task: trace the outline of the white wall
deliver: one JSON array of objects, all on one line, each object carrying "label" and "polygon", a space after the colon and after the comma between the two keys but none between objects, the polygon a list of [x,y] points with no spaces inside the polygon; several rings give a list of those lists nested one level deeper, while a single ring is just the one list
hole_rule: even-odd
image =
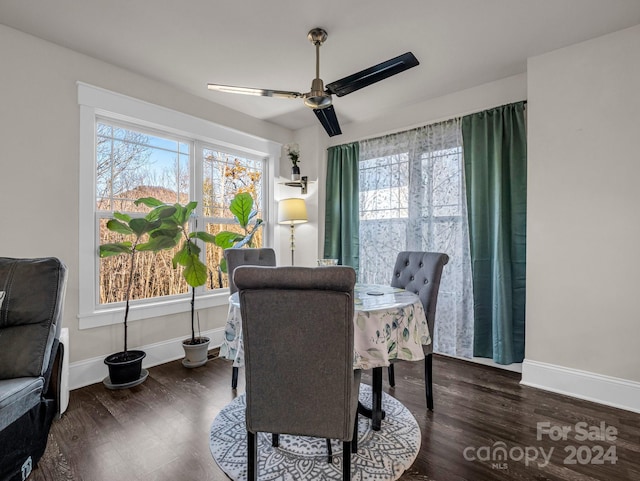
[{"label": "white wall", "polygon": [[[0,224],[2,228],[0,255],[12,257],[58,256],[69,266],[69,280],[63,326],[70,330],[70,361],[75,362],[99,357],[121,349],[122,325],[78,330],[78,225],[79,113],[76,82],[81,81],[189,114],[283,144],[293,139],[291,131],[228,109],[154,81],[0,25],[0,63],[1,67],[0,112],[0,136],[2,172],[0,176]],[[133,322],[130,327],[130,346],[148,345],[186,336],[190,331],[188,313]],[[227,311],[225,306],[201,312],[202,330],[209,330],[224,327]]]},{"label": "white wall", "polygon": [[[562,385],[554,385],[553,368],[576,370],[573,374],[613,381],[640,383],[640,305],[638,301],[640,290],[640,214],[640,188],[640,26],[628,29],[529,59],[528,65],[528,226],[526,358],[522,381],[561,391]],[[582,397],[606,397],[606,393],[583,393]],[[639,393],[640,384],[630,384]],[[634,409],[640,409],[637,397]],[[534,370],[527,371],[527,361]]]},{"label": "white wall", "polygon": [[[308,189],[307,194],[302,194],[300,188],[286,186],[282,184],[290,179],[292,164],[286,155],[282,156],[280,164],[280,179],[276,189],[276,201],[289,197],[304,198],[307,207],[309,223],[295,225],[295,266],[315,266],[318,257],[322,257],[319,252],[323,247],[318,245],[318,225],[322,223],[319,216],[319,190],[324,184],[324,174],[321,170],[326,154],[326,149],[322,135],[324,131],[321,126],[294,131],[294,141],[300,145],[300,164],[301,176],[308,176]],[[278,255],[278,263],[284,265],[290,265],[290,227],[286,225],[276,226],[276,248]]]}]

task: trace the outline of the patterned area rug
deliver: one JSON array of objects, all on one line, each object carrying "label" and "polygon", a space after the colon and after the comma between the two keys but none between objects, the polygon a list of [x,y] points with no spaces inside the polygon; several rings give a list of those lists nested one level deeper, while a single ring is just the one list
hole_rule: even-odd
[{"label": "patterned area rug", "polygon": [[[390,481],[398,479],[412,464],[419,452],[421,435],[418,424],[410,412],[395,398],[383,393],[383,405],[386,415],[380,431],[372,431],[369,419],[359,415],[358,432],[358,453],[352,454],[352,481]],[[322,439],[281,435],[279,448],[271,447],[271,433],[259,433],[258,438],[259,481],[299,481],[342,480],[342,442],[332,440],[333,462],[328,463],[326,441]],[[246,450],[245,399],[244,394],[235,399],[220,412],[213,422],[210,435],[210,450],[219,467],[234,481],[246,481],[247,454]],[[366,406],[371,406],[371,387],[363,384],[360,389],[360,401]]]}]

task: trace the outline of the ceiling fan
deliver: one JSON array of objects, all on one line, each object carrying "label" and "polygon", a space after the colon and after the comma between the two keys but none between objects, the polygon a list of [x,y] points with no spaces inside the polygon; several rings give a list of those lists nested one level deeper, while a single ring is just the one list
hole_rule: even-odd
[{"label": "ceiling fan", "polygon": [[207,89],[224,92],[260,96],[286,98],[303,98],[305,104],[312,109],[330,137],[341,134],[341,129],[332,102],[332,94],[341,97],[418,65],[418,61],[411,51],[328,84],[325,90],[323,82],[319,75],[319,49],[327,38],[327,32],[321,28],[315,28],[310,30],[307,37],[316,46],[316,76],[312,82],[310,91],[306,93],[234,86],[209,83]]}]

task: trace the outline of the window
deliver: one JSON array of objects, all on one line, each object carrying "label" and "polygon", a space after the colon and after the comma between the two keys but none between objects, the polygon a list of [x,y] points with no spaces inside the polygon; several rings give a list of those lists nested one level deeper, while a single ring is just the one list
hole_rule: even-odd
[{"label": "window", "polygon": [[[133,202],[140,197],[154,197],[165,203],[186,203],[193,198],[190,192],[190,164],[193,150],[189,139],[173,139],[161,134],[148,132],[136,127],[114,123],[108,119],[98,118],[96,124],[96,218],[100,244],[120,241],[122,236],[107,229],[106,224],[116,210],[134,217],[144,215],[149,209],[143,206],[136,207]],[[171,259],[175,253],[175,249],[156,254],[149,252],[139,252],[136,257],[136,270],[145,274],[137,276],[131,290],[131,300],[148,299],[188,292],[188,287],[182,277],[173,272]],[[99,260],[99,304],[109,304],[124,301],[125,291],[129,276],[128,268],[129,258],[125,256],[114,256]]]},{"label": "window", "polygon": [[[450,255],[461,254],[460,227],[467,222],[463,217],[462,140],[455,128],[450,128],[445,136],[427,134],[424,129],[361,142],[359,170],[360,196],[360,281],[368,283],[389,283],[389,266],[394,264],[397,253],[402,250],[433,251],[444,252]],[[425,139],[420,141],[421,132]]]},{"label": "window", "polygon": [[467,299],[472,299],[469,247],[463,169],[462,138],[458,119],[360,142],[359,177],[360,248],[359,253],[359,282],[388,285],[398,252],[403,250],[444,252],[449,255],[450,260],[444,272],[439,291],[438,312],[434,346],[436,351],[453,355],[467,355],[471,349],[471,331],[473,312]]},{"label": "window", "polygon": [[[257,213],[258,218],[264,219],[264,202],[263,191],[264,161],[260,159],[250,159],[212,148],[203,148],[202,153],[203,161],[202,200],[202,222],[207,232],[214,235],[223,230],[242,233],[242,228],[235,220],[228,207],[234,196],[238,193],[246,192],[251,194],[254,202],[253,206]],[[206,252],[210,275],[215,272],[216,279],[212,277],[207,285],[209,289],[228,286],[228,279],[218,268],[222,255],[222,250],[218,247],[207,243]],[[261,228],[253,238],[253,247],[262,247],[264,234]]]},{"label": "window", "polygon": [[[119,235],[105,228],[114,211],[127,213],[133,217],[146,215],[148,208],[134,206],[134,201],[141,197],[154,197],[166,203],[197,201],[198,206],[192,217],[190,229],[205,230],[214,235],[222,230],[237,231],[240,227],[227,207],[236,193],[249,192],[254,200],[254,207],[266,225],[254,239],[254,244],[263,245],[271,239],[271,229],[264,200],[268,198],[269,160],[279,155],[281,145],[230,130],[216,124],[80,83],[78,92],[81,111],[80,234],[80,329],[120,322],[126,282],[128,278],[127,259],[122,256],[100,259],[97,254],[99,244],[119,240]],[[139,253],[136,260],[138,272],[131,295],[132,301],[130,319],[139,319],[189,310],[189,289],[179,272],[174,270],[171,263],[172,251],[157,253]],[[228,279],[218,268],[223,251],[215,245],[208,244],[201,254],[210,271],[209,280],[205,286],[196,289],[199,307],[226,304]]]}]

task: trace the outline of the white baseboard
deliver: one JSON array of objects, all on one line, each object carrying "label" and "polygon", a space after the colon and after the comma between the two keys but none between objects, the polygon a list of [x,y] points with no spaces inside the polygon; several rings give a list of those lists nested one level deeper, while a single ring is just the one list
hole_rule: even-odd
[{"label": "white baseboard", "polygon": [[447,354],[437,353],[438,355],[446,356],[465,361],[505,370],[513,372],[522,373],[522,363],[514,363],[507,365],[499,364],[492,360],[488,358],[476,357],[469,358]]},{"label": "white baseboard", "polygon": [[634,412],[640,413],[640,383],[623,379],[536,361],[524,359],[521,384],[618,408]]},{"label": "white baseboard", "polygon": [[[79,388],[102,381],[108,374],[107,368],[104,362],[104,356],[84,360],[69,364],[69,387],[71,390]],[[185,357],[182,342],[187,336],[182,336],[179,338],[171,339],[157,343],[144,346],[135,347],[146,352],[146,356],[143,362],[143,367],[147,368]],[[211,338],[209,349],[218,347],[222,344],[224,336],[224,327],[207,331],[203,331],[200,335]]]}]

